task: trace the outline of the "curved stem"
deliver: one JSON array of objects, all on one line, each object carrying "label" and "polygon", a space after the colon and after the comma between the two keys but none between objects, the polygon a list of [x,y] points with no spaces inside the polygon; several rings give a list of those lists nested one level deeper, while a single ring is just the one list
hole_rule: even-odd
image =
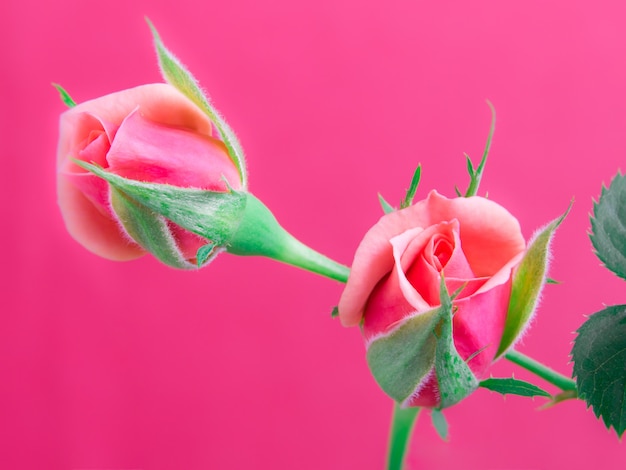
[{"label": "curved stem", "polygon": [[306,246],[290,234],[285,241],[285,249],[281,256],[275,259],[283,262],[338,281],[344,283],[348,282],[347,281],[350,270],[347,266],[342,265]]},{"label": "curved stem", "polygon": [[401,470],[404,466],[405,460],[413,429],[420,410],[418,407],[408,408],[401,408],[398,404],[394,402],[394,406],[388,446],[387,470]]},{"label": "curved stem", "polygon": [[575,381],[559,373],[537,361],[515,350],[510,350],[503,356],[508,360],[518,365],[565,391],[574,391],[577,389]]},{"label": "curved stem", "polygon": [[348,277],[350,269],[313,250],[299,241],[285,230],[278,222],[272,213],[261,201],[251,194],[246,193],[246,206],[240,223],[228,243],[227,251],[233,254],[245,256],[263,256],[292,265],[329,278],[345,283]]}]

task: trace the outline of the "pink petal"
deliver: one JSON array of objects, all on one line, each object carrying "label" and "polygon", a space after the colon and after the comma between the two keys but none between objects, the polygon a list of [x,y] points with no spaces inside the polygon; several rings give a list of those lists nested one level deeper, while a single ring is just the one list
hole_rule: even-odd
[{"label": "pink petal", "polygon": [[427,211],[433,223],[455,219],[459,220],[460,232],[460,238],[464,253],[475,275],[479,277],[493,275],[510,260],[525,249],[525,241],[521,233],[519,222],[506,209],[494,202],[484,198],[478,197],[448,199],[432,191],[426,200],[428,207]]},{"label": "pink petal", "polygon": [[241,187],[238,171],[230,159],[222,142],[213,138],[183,129],[160,125],[145,118],[140,108],[129,115],[118,129],[107,157],[110,171],[133,180],[221,191],[227,191],[227,186],[223,178],[236,190]]},{"label": "pink petal", "polygon": [[116,261],[124,261],[134,259],[143,256],[146,252],[133,242],[124,237],[118,224],[109,216],[104,214],[83,194],[81,190],[70,181],[64,173],[59,173],[57,179],[57,187],[58,201],[67,229],[71,236],[89,250],[99,256]]},{"label": "pink petal", "polygon": [[63,117],[71,114],[84,112],[96,114],[102,121],[119,124],[134,110],[139,107],[143,115],[148,119],[168,126],[185,128],[208,136],[212,135],[212,125],[210,120],[197,106],[171,85],[161,83],[145,85],[121,91],[82,103],[64,113]]},{"label": "pink petal", "polygon": [[480,352],[470,360],[468,364],[476,376],[481,379],[489,366],[493,361],[497,352],[504,329],[508,307],[512,282],[509,271],[509,281],[494,287],[487,291],[480,293],[455,301],[454,304],[457,309],[453,319],[454,339],[455,345],[461,357],[465,360],[475,353]]},{"label": "pink petal", "polygon": [[504,265],[525,249],[525,244],[518,222],[508,211],[494,202],[478,197],[448,199],[440,195],[435,191],[431,191],[427,198],[408,208],[385,215],[366,234],[356,251],[350,276],[339,302],[339,315],[343,326],[354,326],[360,322],[367,299],[376,285],[393,268],[392,251],[388,241],[393,237],[416,227],[426,228],[441,222],[449,222],[456,218],[459,222],[459,236],[463,250],[473,273],[478,277],[492,276]]}]

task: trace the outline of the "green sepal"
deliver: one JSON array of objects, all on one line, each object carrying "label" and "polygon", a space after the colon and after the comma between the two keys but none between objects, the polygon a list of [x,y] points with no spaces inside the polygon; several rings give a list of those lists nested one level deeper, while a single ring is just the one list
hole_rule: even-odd
[{"label": "green sepal", "polygon": [[454,344],[453,335],[453,309],[452,300],[448,293],[443,275],[441,276],[439,317],[441,321],[435,330],[436,341],[435,369],[440,397],[439,409],[447,408],[457,403],[472,393],[479,385],[478,381],[469,367],[459,354]]},{"label": "green sepal", "polygon": [[447,441],[448,439],[448,434],[449,428],[448,423],[442,411],[438,409],[431,409],[431,420],[434,427],[437,433],[442,440]]},{"label": "green sepal", "polygon": [[565,218],[571,209],[571,203],[564,214],[550,223],[544,228],[537,232],[529,244],[523,258],[516,269],[512,279],[512,288],[503,335],[496,356],[499,357],[512,347],[530,320],[536,307],[541,290],[546,281],[547,266],[549,259],[549,245],[556,230]]},{"label": "green sepal", "polygon": [[441,399],[439,408],[443,409],[457,403],[477,389],[478,381],[467,364],[459,355],[454,345],[452,330],[452,299],[449,295],[442,276],[440,298],[441,306],[432,310],[411,316],[390,332],[376,338],[369,344],[366,356],[369,368],[380,387],[398,403],[404,403],[409,400],[434,371],[436,375]]},{"label": "green sepal", "polygon": [[414,315],[406,320],[391,332],[372,341],[368,347],[366,357],[369,368],[377,382],[384,392],[399,403],[403,403],[410,398],[429,376],[435,364],[435,352],[437,341],[433,331],[439,320],[439,309],[437,308],[426,312]]},{"label": "green sepal", "polygon": [[575,340],[571,355],[574,363],[573,375],[576,379],[578,397],[584,400],[592,408],[597,418],[601,417],[608,430],[612,426],[620,438],[626,429],[626,305],[617,305],[608,307],[590,316],[577,331],[578,335]]},{"label": "green sepal", "polygon": [[487,99],[487,103],[491,111],[492,117],[491,124],[485,147],[481,161],[476,169],[474,169],[469,156],[466,154],[468,172],[470,176],[470,183],[466,192],[465,197],[476,196],[478,189],[484,170],[488,154],[490,149],[493,136],[495,131],[496,117],[495,109],[491,102]]},{"label": "green sepal", "polygon": [[590,218],[592,229],[590,236],[596,255],[608,269],[621,278],[626,279],[626,179],[619,171],[613,179],[608,189],[603,186],[599,201],[594,204],[594,215]]},{"label": "green sepal", "polygon": [[55,83],[52,83],[52,87],[53,85],[59,93],[60,95],[61,101],[69,108],[75,107],[76,106],[76,102],[72,99],[68,92],[60,85]]},{"label": "green sepal", "polygon": [[122,192],[112,186],[111,191],[111,204],[120,222],[129,236],[145,250],[167,265],[180,269],[192,269],[196,266],[183,258],[164,217],[145,207],[135,201]]},{"label": "green sepal", "polygon": [[403,201],[401,202],[400,207],[402,209],[406,208],[412,205],[414,197],[418,187],[420,181],[421,175],[421,165],[418,165],[414,173],[408,190]]},{"label": "green sepal", "polygon": [[334,306],[331,313],[331,318],[337,318],[339,315],[339,311],[338,306]]},{"label": "green sepal", "polygon": [[383,196],[379,193],[378,194],[378,198],[383,211],[386,214],[388,214],[395,211],[396,209],[385,200]]},{"label": "green sepal", "polygon": [[246,204],[246,193],[234,191],[226,192],[218,192],[189,188],[180,188],[172,185],[141,182],[124,178],[109,172],[95,165],[77,160],[73,160],[76,164],[102,178],[112,186],[145,207],[161,215],[183,228],[207,239],[218,246],[223,246],[230,240],[241,221]]},{"label": "green sepal", "polygon": [[209,243],[201,247],[197,250],[196,259],[197,263],[197,267],[201,267],[205,265],[215,253],[216,249],[216,245],[213,243]]},{"label": "green sepal", "polygon": [[247,175],[243,150],[234,133],[216,109],[212,105],[194,77],[182,64],[164,45],[156,29],[150,20],[145,18],[152,32],[159,63],[163,77],[169,83],[175,87],[199,107],[210,119],[216,127],[231,159],[237,168],[241,179],[243,188],[247,188]]},{"label": "green sepal", "polygon": [[480,382],[479,386],[503,395],[510,394],[527,397],[541,396],[551,398],[551,394],[531,383],[513,378],[490,378]]},{"label": "green sepal", "polygon": [[475,176],[475,170],[473,166],[473,164],[470,157],[467,153],[463,153],[466,158],[466,165],[468,173],[470,176],[470,178],[474,178]]}]

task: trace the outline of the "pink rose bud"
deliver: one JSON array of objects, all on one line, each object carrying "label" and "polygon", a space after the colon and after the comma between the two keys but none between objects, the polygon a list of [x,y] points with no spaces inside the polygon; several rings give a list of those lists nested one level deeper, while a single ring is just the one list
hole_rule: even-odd
[{"label": "pink rose bud", "polygon": [[[198,249],[215,242],[188,228],[193,225],[177,223],[168,216],[164,218],[161,206],[167,205],[167,197],[183,204],[186,198],[219,197],[230,194],[232,190],[245,189],[241,174],[226,148],[214,124],[200,108],[173,86],[166,84],[151,84],[111,94],[73,107],[61,116],[58,152],[58,202],[68,230],[75,239],[90,251],[111,260],[130,260],[150,252],[166,263],[179,268],[191,268],[195,266]],[[143,192],[144,204],[139,196],[136,191]],[[97,176],[95,168],[102,170]],[[178,218],[184,222],[184,214]]]},{"label": "pink rose bud", "polygon": [[61,134],[58,152],[58,192],[59,204],[69,232],[79,242],[94,253],[113,260],[130,260],[149,252],[167,265],[186,269],[204,265],[222,251],[243,256],[264,256],[345,282],[349,269],[310,249],[285,231],[268,208],[247,190],[243,151],[234,133],[210,102],[193,76],[164,45],[150,20],[161,72],[168,84],[148,85],[116,93],[76,106],[74,100],[59,85],[55,85],[64,103],[72,108],[61,116]]},{"label": "pink rose bud", "polygon": [[[383,390],[398,402],[406,406],[446,407],[456,403],[474,390],[492,362],[511,347],[527,326],[535,308],[540,290],[545,281],[548,243],[561,218],[542,230],[527,247],[518,222],[507,210],[490,200],[479,197],[447,199],[433,190],[426,199],[407,208],[387,214],[367,233],[357,249],[349,278],[337,308],[343,326],[361,325],[368,353],[368,363],[375,378]],[[447,328],[451,328],[450,346],[441,345]],[[449,307],[447,320],[442,306],[445,302]],[[453,297],[450,306],[447,292]],[[442,277],[446,292],[442,292]],[[456,356],[458,364],[451,363]]]}]

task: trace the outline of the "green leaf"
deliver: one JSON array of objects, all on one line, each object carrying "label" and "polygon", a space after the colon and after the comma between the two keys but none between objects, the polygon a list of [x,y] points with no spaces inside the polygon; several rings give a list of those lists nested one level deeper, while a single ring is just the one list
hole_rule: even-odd
[{"label": "green leaf", "polygon": [[441,321],[434,332],[437,338],[435,361],[435,368],[440,396],[440,409],[446,408],[459,402],[473,392],[478,386],[478,381],[467,364],[461,357],[456,349],[453,339],[453,325],[452,321],[453,313],[452,300],[448,293],[443,276],[441,276],[440,295],[441,306],[438,310]]},{"label": "green leaf", "polygon": [[590,217],[592,229],[590,236],[596,255],[608,269],[621,278],[626,279],[626,178],[618,172],[613,179],[608,189],[603,186],[600,199],[594,206],[594,215]]},{"label": "green leaf", "polygon": [[196,257],[197,261],[197,267],[201,267],[207,263],[212,256],[216,254],[216,249],[215,251],[216,245],[213,243],[209,243],[201,247],[197,251]]},{"label": "green leaf", "polygon": [[373,340],[369,345],[366,357],[371,372],[381,388],[398,403],[402,403],[409,399],[430,375],[435,362],[436,339],[432,331],[439,320],[439,309],[434,309],[429,311],[412,316],[386,335]]},{"label": "green leaf", "polygon": [[527,397],[542,396],[550,398],[551,396],[549,393],[531,383],[513,378],[490,378],[480,382],[479,386],[503,395],[510,394]]},{"label": "green leaf", "polygon": [[71,108],[75,106],[76,106],[76,102],[72,99],[68,92],[64,89],[63,89],[61,85],[54,83],[51,84],[56,88],[60,95],[60,97],[62,101],[67,107]]},{"label": "green leaf", "polygon": [[551,278],[546,278],[546,284],[550,284],[557,285],[561,284],[561,282]]},{"label": "green leaf", "polygon": [[411,206],[417,189],[420,181],[421,175],[421,165],[418,165],[413,175],[410,185],[409,189],[407,191],[405,198],[401,203],[400,208],[402,209]]},{"label": "green leaf", "polygon": [[378,193],[378,198],[384,213],[388,214],[395,211],[395,208],[388,203],[380,193]]},{"label": "green leaf", "polygon": [[491,102],[487,99],[487,103],[492,113],[492,120],[483,155],[482,159],[478,167],[474,170],[471,162],[468,156],[467,157],[468,171],[470,175],[470,183],[466,192],[465,197],[473,196],[477,194],[478,189],[484,170],[487,158],[491,145],[492,140],[495,130],[496,116],[495,109]]},{"label": "green leaf", "polygon": [[524,256],[513,275],[511,295],[503,334],[496,357],[502,356],[515,342],[529,322],[535,310],[541,290],[545,282],[549,255],[549,246],[555,232],[572,208],[572,202],[564,214],[550,223],[544,228],[537,232],[529,244]]},{"label": "green leaf", "polygon": [[442,440],[447,441],[448,437],[448,429],[449,429],[447,421],[444,415],[441,410],[435,409],[431,409],[431,417],[432,423],[439,436]]},{"label": "green leaf", "polygon": [[160,215],[138,203],[114,187],[111,187],[111,200],[112,206],[122,225],[130,237],[143,248],[165,264],[180,269],[192,269],[196,266],[184,259],[173,237],[165,219]]},{"label": "green leaf", "polygon": [[608,430],[612,426],[620,438],[626,429],[626,305],[617,305],[608,307],[590,316],[582,326],[578,329],[571,355],[574,363],[573,374],[577,381],[578,396],[586,401],[587,405],[592,407],[596,417],[602,418]]},{"label": "green leaf", "polygon": [[193,76],[182,64],[164,45],[156,29],[150,20],[146,18],[153,35],[159,63],[164,79],[179,90],[193,102],[209,117],[216,127],[231,159],[238,169],[242,182],[243,188],[247,188],[247,176],[243,151],[239,142],[234,133],[215,108],[211,105],[209,100],[200,87],[197,81]]},{"label": "green leaf", "polygon": [[331,318],[336,318],[340,315],[339,314],[338,306],[334,306],[331,313]]},{"label": "green leaf", "polygon": [[181,188],[165,184],[146,183],[127,179],[106,171],[98,166],[77,160],[72,160],[78,165],[104,179],[112,186],[145,207],[163,216],[189,231],[208,239],[216,245],[221,246],[228,242],[238,227],[246,204],[246,193],[234,191],[228,192],[218,192],[189,188]]}]

